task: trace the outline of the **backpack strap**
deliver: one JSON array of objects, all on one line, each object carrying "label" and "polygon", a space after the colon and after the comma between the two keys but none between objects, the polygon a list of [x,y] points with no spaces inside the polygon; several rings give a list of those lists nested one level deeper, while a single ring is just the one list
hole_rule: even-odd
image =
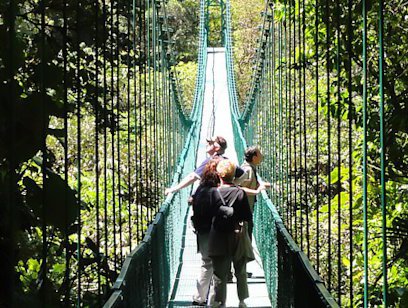
[{"label": "backpack strap", "polygon": [[235,196],[229,203],[228,206],[226,203],[218,187],[217,189],[218,193],[224,206],[232,207],[232,206],[237,199],[238,197],[238,192]]}]

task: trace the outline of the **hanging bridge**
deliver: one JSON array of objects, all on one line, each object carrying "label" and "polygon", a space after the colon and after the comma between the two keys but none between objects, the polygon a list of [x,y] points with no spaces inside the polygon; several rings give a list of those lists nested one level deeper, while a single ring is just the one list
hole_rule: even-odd
[{"label": "hanging bridge", "polygon": [[[0,263],[4,266],[0,307],[40,306],[45,307],[189,307],[201,265],[190,220],[191,210],[187,203],[192,187],[164,197],[164,189],[177,183],[192,171],[205,157],[205,139],[214,135],[224,136],[228,143],[226,156],[240,164],[247,145],[259,145],[265,157],[258,174],[272,183],[272,188],[259,196],[254,214],[256,260],[248,264],[250,297],[246,300],[248,307],[367,307],[377,305],[403,307],[407,288],[396,278],[388,279],[389,273],[406,271],[404,252],[407,232],[403,207],[405,186],[395,181],[387,187],[395,194],[402,193],[396,204],[386,190],[386,178],[398,173],[398,164],[386,170],[387,155],[384,107],[384,87],[383,2],[367,7],[365,0],[359,6],[351,1],[265,1],[253,65],[251,82],[245,103],[238,102],[230,0],[200,0],[196,12],[199,16],[195,91],[191,102],[186,102],[179,75],[176,51],[178,42],[175,38],[166,0],[109,1],[105,0],[66,1],[9,1],[1,6],[0,36],[2,43],[0,69],[2,81],[0,88],[1,109],[0,184],[1,212]],[[227,307],[238,304],[235,284],[228,284]],[[378,33],[377,45],[368,50],[367,34],[369,30]],[[388,222],[387,201],[400,211]],[[378,25],[375,29],[367,21],[368,13],[377,15]],[[219,17],[220,29],[209,28],[215,11]],[[397,110],[388,119],[400,117]],[[361,21],[361,30],[353,21]]]}]

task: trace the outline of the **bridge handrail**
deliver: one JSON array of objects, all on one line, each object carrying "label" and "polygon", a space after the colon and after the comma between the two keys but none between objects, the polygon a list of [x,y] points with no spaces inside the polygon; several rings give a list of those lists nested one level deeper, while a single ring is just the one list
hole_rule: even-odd
[{"label": "bridge handrail", "polygon": [[[188,190],[183,190],[177,193],[167,196],[155,218],[154,222],[150,225],[142,241],[126,258],[119,275],[112,289],[112,295],[104,307],[132,306],[136,303],[143,303],[143,307],[162,307],[166,304],[178,269],[182,240],[183,224],[178,224],[180,217],[186,217]],[[200,120],[196,120],[191,127],[177,166],[177,170],[173,177],[173,184],[177,182],[194,168],[199,135]]]},{"label": "bridge handrail", "polygon": [[[187,205],[187,199],[190,192],[187,188],[174,194],[167,196],[155,218],[154,222],[150,225],[142,241],[126,258],[120,273],[113,287],[111,296],[103,307],[111,307],[138,306],[149,307],[164,307],[167,303],[179,266],[182,241],[183,224],[179,223],[181,217],[186,217]],[[205,84],[203,80],[205,73],[207,40],[206,33],[203,29],[204,25],[204,9],[205,1],[201,1],[200,14],[200,38],[199,63],[193,109],[190,116],[191,124],[183,149],[179,157],[177,168],[172,181],[173,186],[194,169],[199,141],[204,96]]]},{"label": "bridge handrail", "polygon": [[[263,265],[267,287],[272,306],[274,307],[290,305],[300,300],[308,301],[312,307],[318,307],[322,305],[325,307],[338,307],[338,305],[326,288],[322,280],[316,272],[308,259],[292,238],[284,225],[275,205],[273,204],[266,191],[263,191],[255,208],[254,217],[254,233],[257,246],[259,250]],[[242,133],[237,117],[233,113],[234,140],[239,160],[242,161],[244,150],[247,145]],[[290,281],[284,278],[288,275],[288,269],[292,269]],[[258,174],[259,180],[262,179]]]}]

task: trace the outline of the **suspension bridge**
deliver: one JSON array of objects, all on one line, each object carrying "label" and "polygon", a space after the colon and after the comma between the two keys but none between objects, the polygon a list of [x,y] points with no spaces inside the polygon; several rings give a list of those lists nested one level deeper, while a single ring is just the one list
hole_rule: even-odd
[{"label": "suspension bridge", "polygon": [[[401,193],[397,204],[386,190],[386,179],[398,178],[398,164],[387,169],[386,159],[392,156],[386,148],[398,134],[394,132],[386,138],[387,110],[383,104],[390,88],[384,88],[384,32],[383,1],[367,6],[365,0],[359,6],[351,1],[265,1],[252,72],[252,78],[245,102],[239,103],[235,75],[232,13],[230,0],[200,0],[196,10],[199,17],[195,90],[191,104],[186,102],[177,67],[176,47],[167,0],[108,1],[104,0],[30,2],[9,0],[1,8],[0,37],[4,44],[0,49],[1,148],[0,177],[1,218],[0,257],[4,276],[0,286],[0,307],[89,307],[190,307],[200,266],[190,219],[191,211],[187,203],[192,187],[164,197],[164,189],[177,183],[205,159],[205,141],[208,136],[221,135],[228,141],[226,156],[240,164],[247,145],[259,145],[266,156],[258,175],[270,181],[273,189],[261,193],[254,211],[254,246],[256,260],[248,264],[250,297],[246,300],[248,307],[370,307],[378,306],[403,307],[407,303],[407,286],[389,273],[406,271],[405,260],[407,237],[404,185],[394,181],[387,188]],[[227,308],[237,305],[236,285],[228,284]],[[377,44],[368,49],[367,31],[376,32]],[[219,15],[220,30],[209,28],[215,11]],[[374,13],[377,20],[376,28],[367,21]],[[399,212],[386,211],[388,202]],[[359,29],[352,20],[362,22]],[[387,119],[400,116],[397,111]],[[394,89],[394,99],[400,92]]]}]

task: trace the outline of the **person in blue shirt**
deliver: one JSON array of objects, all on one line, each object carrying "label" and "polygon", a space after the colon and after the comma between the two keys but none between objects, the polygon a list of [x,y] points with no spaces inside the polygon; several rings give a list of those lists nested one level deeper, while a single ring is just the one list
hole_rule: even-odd
[{"label": "person in blue shirt", "polygon": [[[184,178],[176,185],[172,187],[165,189],[165,194],[167,195],[171,193],[174,193],[194,183],[198,180],[200,180],[203,174],[206,164],[212,159],[217,159],[215,158],[224,159],[228,158],[223,155],[227,147],[227,143],[225,139],[221,136],[215,136],[207,139],[207,144],[206,151],[208,156],[193,172],[189,174]],[[240,177],[244,174],[244,170],[237,166],[235,173],[235,177]]]}]

